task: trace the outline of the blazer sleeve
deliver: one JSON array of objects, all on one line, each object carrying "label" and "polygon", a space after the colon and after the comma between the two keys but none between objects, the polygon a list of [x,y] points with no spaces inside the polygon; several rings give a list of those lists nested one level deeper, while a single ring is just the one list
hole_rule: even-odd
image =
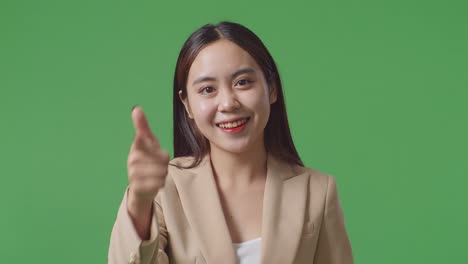
[{"label": "blazer sleeve", "polygon": [[160,203],[160,196],[158,195],[153,204],[153,211],[150,230],[151,235],[149,240],[142,241],[136,231],[130,216],[127,210],[127,204],[128,186],[120,205],[114,225],[111,233],[110,242],[108,253],[108,264],[121,264],[125,263],[140,264],[165,264],[169,263],[167,255],[164,250],[167,244],[167,231]]},{"label": "blazer sleeve", "polygon": [[336,183],[334,178],[332,176],[328,176],[327,190],[323,220],[320,228],[318,242],[314,262],[316,264],[353,264],[353,259],[351,245],[346,231],[344,217],[338,196]]}]

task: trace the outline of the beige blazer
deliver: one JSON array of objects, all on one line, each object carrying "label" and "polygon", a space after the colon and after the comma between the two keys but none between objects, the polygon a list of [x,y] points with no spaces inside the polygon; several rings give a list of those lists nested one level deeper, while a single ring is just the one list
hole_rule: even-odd
[{"label": "beige blazer", "polygon": [[[126,208],[127,190],[123,197],[111,235],[108,256],[109,263],[160,263],[190,263],[231,264],[238,263],[224,216],[216,187],[209,156],[208,154],[197,168],[183,170],[170,166],[165,188],[159,192],[154,202],[154,212],[151,225],[151,238],[143,242],[137,234]],[[267,176],[264,196],[262,229],[261,234],[261,264],[313,263],[322,264],[354,263],[350,243],[346,230],[343,213],[338,197],[336,184],[333,177],[313,169],[288,164],[268,155],[267,162]],[[189,158],[175,158],[170,163],[184,165],[190,162]]]}]

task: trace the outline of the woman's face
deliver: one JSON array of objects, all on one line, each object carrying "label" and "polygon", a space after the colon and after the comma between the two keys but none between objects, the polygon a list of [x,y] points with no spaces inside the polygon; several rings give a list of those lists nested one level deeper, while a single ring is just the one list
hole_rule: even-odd
[{"label": "woman's face", "polygon": [[276,101],[276,92],[270,93],[264,76],[259,66],[250,55],[236,44],[227,40],[218,40],[201,50],[193,62],[189,71],[187,83],[187,100],[183,100],[179,91],[179,96],[183,102],[189,115],[195,122],[199,130],[209,140],[212,151],[215,148],[234,153],[242,153],[255,146],[263,146],[263,135],[270,113],[270,105]]}]

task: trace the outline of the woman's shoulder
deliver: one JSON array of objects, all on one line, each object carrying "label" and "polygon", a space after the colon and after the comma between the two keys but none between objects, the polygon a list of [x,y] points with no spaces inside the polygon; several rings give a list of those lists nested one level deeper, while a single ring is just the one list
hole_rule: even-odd
[{"label": "woman's shoulder", "polygon": [[327,188],[329,184],[334,184],[335,182],[335,178],[334,176],[330,174],[320,170],[314,167],[296,165],[292,165],[292,168],[296,175],[300,175],[305,174],[309,179],[309,184],[310,188],[317,189],[325,189]]},{"label": "woman's shoulder", "polygon": [[179,170],[185,167],[187,167],[191,165],[194,162],[195,158],[191,156],[182,156],[184,157],[179,157],[173,158],[169,163],[171,168],[172,167],[175,169],[179,169]]}]

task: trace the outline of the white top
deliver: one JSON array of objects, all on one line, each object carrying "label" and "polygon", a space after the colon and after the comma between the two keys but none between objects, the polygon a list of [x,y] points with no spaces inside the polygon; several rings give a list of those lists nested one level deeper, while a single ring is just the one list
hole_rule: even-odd
[{"label": "white top", "polygon": [[234,250],[238,258],[238,263],[241,264],[257,264],[260,262],[261,244],[261,237],[255,239],[247,241],[240,243],[233,243]]}]

